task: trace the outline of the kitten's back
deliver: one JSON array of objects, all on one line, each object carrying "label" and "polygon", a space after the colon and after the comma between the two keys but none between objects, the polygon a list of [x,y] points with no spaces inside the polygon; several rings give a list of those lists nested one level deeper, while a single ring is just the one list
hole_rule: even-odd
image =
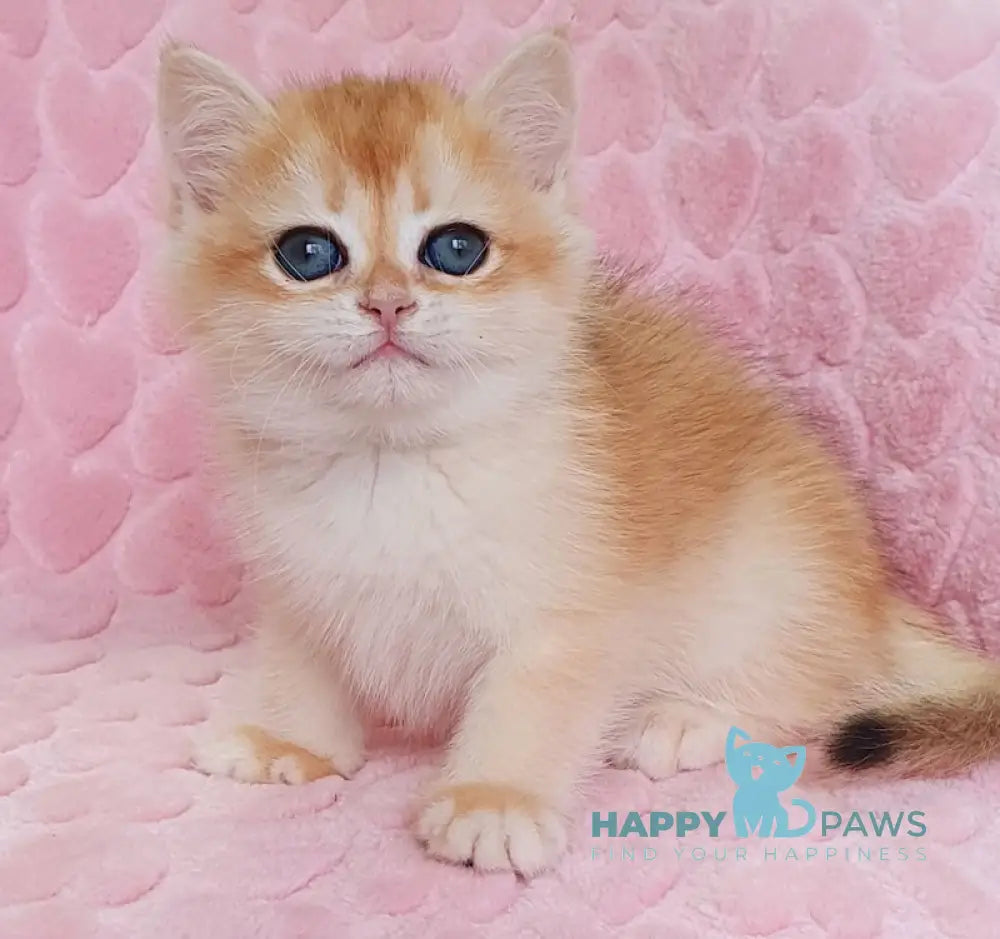
[{"label": "kitten's back", "polygon": [[623,533],[635,559],[648,564],[668,564],[699,531],[726,518],[749,490],[763,486],[780,493],[792,520],[816,533],[815,542],[852,564],[851,579],[869,585],[881,580],[881,568],[872,544],[872,530],[846,479],[823,449],[751,374],[701,330],[688,312],[669,297],[658,297],[626,277],[603,276],[594,279],[578,337],[581,363],[577,378],[586,410],[595,418],[590,436],[622,513]]}]

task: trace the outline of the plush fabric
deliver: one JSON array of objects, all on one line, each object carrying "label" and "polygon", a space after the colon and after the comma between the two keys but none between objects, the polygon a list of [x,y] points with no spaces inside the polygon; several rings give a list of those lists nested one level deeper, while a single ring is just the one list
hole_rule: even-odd
[{"label": "plush fabric", "polygon": [[[877,848],[898,840],[831,836],[826,845],[876,846],[875,860],[713,860],[710,840],[659,838],[655,862],[594,859],[589,811],[726,809],[733,790],[721,768],[654,785],[631,773],[602,773],[582,799],[572,854],[558,871],[526,885],[506,876],[486,878],[424,861],[406,830],[408,803],[433,758],[387,738],[355,781],[327,781],[299,789],[248,789],[186,771],[188,730],[205,717],[227,666],[245,652],[237,637],[247,615],[241,568],[211,507],[193,366],[164,317],[156,282],[159,190],[151,104],[157,47],[166,34],[194,40],[272,86],[282,75],[417,65],[471,75],[528,29],[570,19],[580,61],[583,204],[605,249],[688,291],[693,303],[800,405],[863,483],[904,588],[941,611],[961,641],[1000,653],[1000,272],[1000,131],[997,127],[1000,6],[988,0],[309,0],[0,0],[0,795],[0,938],[435,936],[643,937],[996,936],[1000,912],[995,894],[1000,771],[986,767],[958,781],[850,789],[810,796],[819,808],[927,812],[926,861],[878,860]],[[707,847],[707,861],[674,854],[677,845]]]}]

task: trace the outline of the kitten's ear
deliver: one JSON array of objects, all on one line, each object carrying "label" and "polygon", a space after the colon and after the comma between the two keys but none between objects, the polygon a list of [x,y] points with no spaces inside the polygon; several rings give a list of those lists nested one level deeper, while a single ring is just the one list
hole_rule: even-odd
[{"label": "kitten's ear", "polygon": [[576,96],[571,49],[565,38],[556,32],[546,32],[532,37],[520,44],[481,84],[471,97],[485,112],[492,125],[506,138],[531,185],[540,190],[549,190],[564,177],[572,150],[576,119]]},{"label": "kitten's ear", "polygon": [[163,48],[160,59],[158,90],[158,120],[165,152],[170,166],[172,183],[181,190],[182,198],[189,195],[198,207],[209,212],[215,209],[222,185],[233,158],[252,130],[271,111],[268,102],[234,72],[217,60],[190,46],[171,44]]}]

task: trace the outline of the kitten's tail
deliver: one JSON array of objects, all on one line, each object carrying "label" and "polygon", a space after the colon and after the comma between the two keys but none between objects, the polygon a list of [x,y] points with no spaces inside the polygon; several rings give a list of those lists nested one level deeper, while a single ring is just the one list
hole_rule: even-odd
[{"label": "kitten's tail", "polygon": [[894,612],[891,637],[894,670],[883,689],[885,702],[845,720],[826,740],[826,756],[835,768],[859,771],[878,768],[896,776],[941,775],[956,774],[985,759],[1000,756],[1000,666],[959,647],[937,634],[929,615],[899,601]]}]

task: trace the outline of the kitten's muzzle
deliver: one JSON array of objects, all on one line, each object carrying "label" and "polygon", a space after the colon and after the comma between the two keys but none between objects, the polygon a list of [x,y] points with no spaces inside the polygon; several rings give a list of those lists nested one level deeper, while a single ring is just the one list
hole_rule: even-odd
[{"label": "kitten's muzzle", "polygon": [[356,368],[376,359],[387,358],[410,358],[424,365],[429,364],[398,340],[397,329],[400,320],[416,312],[417,304],[410,293],[404,289],[393,286],[388,286],[381,289],[371,289],[364,298],[358,301],[359,309],[364,313],[377,319],[383,331],[383,341],[373,350],[351,367]]}]

